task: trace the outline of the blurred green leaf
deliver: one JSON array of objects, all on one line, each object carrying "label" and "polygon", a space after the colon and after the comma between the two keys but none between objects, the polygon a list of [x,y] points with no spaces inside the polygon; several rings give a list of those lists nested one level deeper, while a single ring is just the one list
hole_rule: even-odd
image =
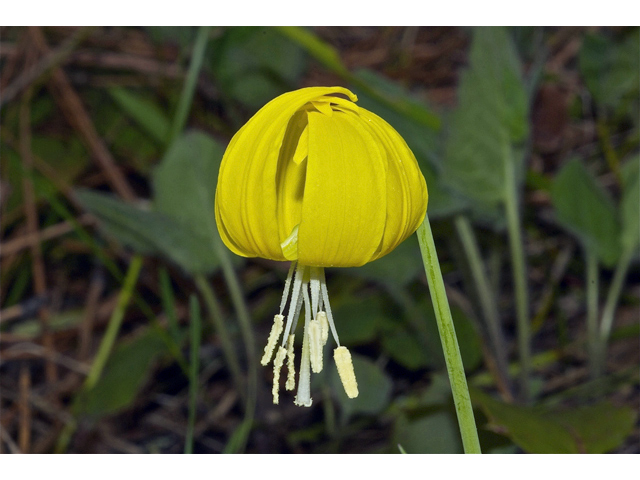
[{"label": "blurred green leaf", "polygon": [[140,93],[121,88],[108,88],[108,92],[121,109],[128,115],[147,133],[157,141],[160,145],[164,145],[167,140],[170,127],[170,121],[161,107],[153,100],[144,96]]},{"label": "blurred green leaf", "polygon": [[637,413],[626,407],[616,407],[607,402],[594,405],[561,410],[553,410],[543,407],[534,407],[505,404],[494,399],[478,389],[470,388],[472,399],[481,406],[491,421],[490,428],[507,436],[528,453],[605,453],[620,445],[633,429]]},{"label": "blurred green leaf", "polygon": [[469,372],[474,370],[482,363],[482,344],[472,322],[462,310],[456,306],[452,306],[451,311],[457,337],[465,371]]},{"label": "blurred green leaf", "polygon": [[640,156],[635,156],[624,164],[621,171],[623,185],[621,203],[621,242],[623,250],[632,249],[636,248],[640,242]]},{"label": "blurred green leaf", "polygon": [[411,332],[405,329],[397,328],[397,329],[384,333],[382,337],[382,348],[393,360],[410,370],[416,370],[430,366],[433,366],[435,362],[424,348],[417,337]]},{"label": "blurred green leaf", "polygon": [[615,108],[625,100],[637,100],[639,94],[640,76],[640,29],[634,28],[631,32],[627,33],[621,42],[617,42],[601,33],[586,35],[579,56],[579,66],[588,88],[596,101],[604,106]]},{"label": "blurred green leaf", "polygon": [[468,208],[469,202],[459,193],[454,191],[442,183],[441,177],[432,166],[426,163],[421,163],[420,167],[427,185],[428,195],[428,205],[427,210],[430,220],[451,216]]},{"label": "blurred green leaf", "polygon": [[341,342],[347,345],[353,345],[366,343],[374,339],[378,330],[380,324],[385,321],[385,317],[382,307],[382,303],[377,296],[370,296],[363,298],[359,296],[349,298],[350,301],[343,301],[338,303],[332,301],[333,317],[345,320],[340,322],[340,329],[339,334]]},{"label": "blurred green leaf", "polygon": [[275,97],[292,89],[305,67],[305,58],[303,50],[293,43],[275,32],[273,28],[242,27],[227,30],[218,43],[218,48],[213,49],[215,58],[213,63],[214,73],[222,90],[235,100],[254,109],[259,108]]},{"label": "blurred green leaf", "polygon": [[456,419],[447,411],[439,411],[430,415],[411,420],[401,416],[396,423],[395,432],[395,443],[400,443],[409,454],[441,454],[462,453],[462,447]]},{"label": "blurred green leaf", "polygon": [[80,203],[100,220],[100,225],[107,235],[110,235],[125,245],[142,254],[161,254],[175,262],[190,273],[207,273],[213,271],[218,265],[218,261],[212,250],[210,240],[201,233],[190,228],[190,224],[181,224],[165,214],[153,211],[146,211],[119,200],[112,196],[87,190],[77,190],[75,194]]},{"label": "blurred green leaf", "polygon": [[388,375],[377,365],[367,358],[352,353],[353,364],[358,385],[359,395],[354,399],[349,399],[345,393],[336,368],[334,363],[331,361],[330,383],[342,410],[342,418],[345,420],[355,414],[365,414],[374,415],[381,412],[388,404],[391,398],[392,382]]},{"label": "blurred green leaf", "polygon": [[508,196],[506,176],[514,170],[518,180],[522,178],[523,156],[519,148],[526,140],[528,133],[528,99],[521,77],[521,66],[512,42],[505,29],[497,27],[480,27],[475,29],[470,54],[470,68],[461,75],[458,97],[458,106],[451,116],[442,173],[442,182],[474,200],[472,206],[477,209],[492,209]]},{"label": "blurred green leaf", "polygon": [[143,386],[157,357],[167,351],[162,339],[152,331],[148,331],[135,339],[117,346],[109,358],[102,375],[93,389],[82,393],[78,397],[76,407],[79,413],[94,416],[100,416],[115,413],[127,407],[133,403],[139,391]]},{"label": "blurred green leaf", "polygon": [[214,215],[215,192],[220,164],[225,148],[210,136],[202,132],[192,131],[182,135],[175,140],[153,173],[154,205],[157,210],[171,217],[182,226],[194,231],[211,242],[214,237],[219,237]]},{"label": "blurred green leaf", "polygon": [[607,266],[613,266],[619,255],[619,227],[613,202],[579,159],[572,159],[565,164],[555,178],[551,190],[551,197],[558,221],[578,238],[586,249],[597,254],[599,259]]},{"label": "blurred green leaf", "polygon": [[347,271],[355,276],[366,278],[370,280],[376,280],[382,283],[393,283],[399,286],[405,285],[414,279],[423,269],[421,259],[420,252],[416,236],[412,235],[402,243],[391,253],[381,258],[357,268],[351,268]]}]

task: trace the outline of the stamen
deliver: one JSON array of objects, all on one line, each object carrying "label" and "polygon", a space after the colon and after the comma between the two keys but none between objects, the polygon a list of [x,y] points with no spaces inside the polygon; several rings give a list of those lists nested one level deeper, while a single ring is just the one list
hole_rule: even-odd
[{"label": "stamen", "polygon": [[340,344],[336,329],[334,324],[331,310],[328,297],[328,293],[326,285],[326,280],[324,276],[324,270],[321,270],[321,282],[320,287],[324,305],[326,308],[326,313],[329,323],[330,328],[334,338],[338,346],[340,346]]},{"label": "stamen", "polygon": [[298,263],[293,281],[291,301],[284,334],[282,346],[284,346],[289,335],[294,318],[297,320],[300,310],[301,303],[299,303],[300,294],[302,287],[302,278],[304,273],[305,267],[299,264]]},{"label": "stamen", "polygon": [[327,339],[328,341],[329,326],[326,313],[324,311],[320,311],[317,315],[317,321],[319,321],[321,329],[322,345],[326,345]]},{"label": "stamen", "polygon": [[281,333],[283,329],[283,322],[284,316],[280,314],[276,314],[274,317],[274,322],[271,329],[268,339],[267,344],[264,349],[264,354],[261,360],[261,364],[265,366],[269,363],[271,359],[276,345]]},{"label": "stamen", "polygon": [[295,261],[291,263],[285,283],[283,294],[281,301],[280,307],[279,314],[282,315],[288,299],[290,287],[291,287],[291,283],[297,262]]},{"label": "stamen", "polygon": [[334,350],[334,358],[340,378],[346,393],[349,398],[354,398],[358,396],[358,388],[352,361],[351,355],[347,348],[342,345]]},{"label": "stamen", "polygon": [[318,310],[319,312],[320,290],[320,283],[321,273],[319,267],[310,267],[310,286],[311,296],[312,312],[312,316],[315,320]]},{"label": "stamen", "polygon": [[310,396],[310,357],[309,344],[308,325],[305,325],[303,340],[302,354],[299,379],[298,390],[297,394],[294,400],[294,405],[309,407],[312,405],[312,400]]},{"label": "stamen", "polygon": [[292,391],[295,387],[295,371],[294,360],[295,356],[294,351],[294,337],[295,337],[292,333],[289,337],[287,347],[287,362],[288,374],[287,381],[285,386],[286,390]]},{"label": "stamen", "polygon": [[318,373],[322,371],[323,367],[323,349],[321,325],[318,320],[312,320],[309,324],[310,359],[311,363],[311,368],[314,373]]},{"label": "stamen", "polygon": [[287,349],[280,347],[277,353],[274,361],[273,374],[273,385],[272,389],[273,401],[274,405],[279,403],[279,386],[280,372],[284,362],[284,359],[287,353]]}]

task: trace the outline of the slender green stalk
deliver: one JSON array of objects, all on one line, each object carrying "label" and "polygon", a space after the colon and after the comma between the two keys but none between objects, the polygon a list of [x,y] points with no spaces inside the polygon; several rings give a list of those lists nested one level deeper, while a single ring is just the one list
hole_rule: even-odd
[{"label": "slender green stalk", "polygon": [[616,306],[617,306],[626,274],[632,260],[635,249],[631,248],[623,251],[615,270],[613,280],[608,292],[603,311],[599,334],[598,347],[595,368],[596,376],[599,376],[604,370],[607,346],[610,337],[613,324]]},{"label": "slender green stalk", "polygon": [[443,280],[428,216],[425,216],[423,223],[417,230],[417,234],[427,279],[430,290],[451,387],[464,449],[465,453],[481,453],[477,430],[462,360]]},{"label": "slender green stalk", "polygon": [[197,297],[191,294],[190,301],[190,360],[189,391],[189,406],[187,430],[184,453],[189,454],[193,453],[194,429],[196,413],[198,386],[199,356],[198,356],[201,340],[201,323],[200,306]]},{"label": "slender green stalk", "polygon": [[586,258],[586,282],[587,318],[587,337],[588,353],[591,376],[596,378],[596,367],[598,351],[598,263],[597,255],[593,251],[586,250],[585,254]]},{"label": "slender green stalk", "polygon": [[109,320],[108,325],[89,373],[85,381],[84,388],[87,390],[93,388],[100,377],[108,359],[120,329],[126,309],[132,296],[134,288],[139,276],[143,262],[143,258],[139,255],[135,255],[132,259],[125,277],[122,289],[119,294],[116,306]]},{"label": "slender green stalk", "polygon": [[204,276],[200,274],[195,276],[195,283],[203,297],[216,332],[219,336],[222,347],[222,351],[230,371],[232,378],[241,398],[246,403],[246,397],[245,388],[239,361],[234,348],[230,335],[226,326],[221,308],[213,290]]},{"label": "slender green stalk", "polygon": [[198,30],[196,40],[194,45],[190,64],[173,120],[170,133],[168,140],[169,145],[183,130],[191,107],[197,81],[199,73],[203,63],[210,27],[202,26]]},{"label": "slender green stalk", "polygon": [[510,157],[504,160],[505,170],[506,193],[505,202],[513,278],[515,289],[516,312],[518,340],[518,348],[521,365],[521,396],[526,403],[530,400],[530,378],[532,369],[531,358],[531,328],[529,318],[529,305],[525,258],[518,205],[519,199],[513,162]]},{"label": "slender green stalk", "polygon": [[457,215],[454,220],[455,227],[459,236],[468,261],[482,311],[487,327],[488,333],[494,348],[496,363],[504,386],[510,390],[510,383],[508,375],[508,368],[504,338],[502,332],[496,299],[491,288],[473,229],[467,217],[463,215]]}]

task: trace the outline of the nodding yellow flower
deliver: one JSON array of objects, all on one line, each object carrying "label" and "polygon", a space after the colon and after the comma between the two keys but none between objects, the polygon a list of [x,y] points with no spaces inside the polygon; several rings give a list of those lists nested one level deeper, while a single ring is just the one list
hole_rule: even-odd
[{"label": "nodding yellow flower", "polygon": [[262,361],[267,366],[275,350],[273,401],[278,404],[280,371],[286,360],[288,372],[286,388],[292,391],[295,387],[293,339],[302,305],[306,305],[296,405],[311,406],[310,372],[318,373],[323,367],[323,350],[330,331],[338,347],[334,351],[334,359],[347,395],[353,399],[359,394],[349,351],[340,344],[330,308],[323,267],[347,267],[360,266],[386,255],[416,230],[424,219],[428,198],[426,184],[413,154],[399,134],[380,117],[356,105],[357,96],[343,87],[310,87],[283,94],[260,109],[233,137],[222,159],[216,193],[215,214],[220,236],[230,250],[241,256],[292,262],[286,282],[279,313],[275,317]]}]

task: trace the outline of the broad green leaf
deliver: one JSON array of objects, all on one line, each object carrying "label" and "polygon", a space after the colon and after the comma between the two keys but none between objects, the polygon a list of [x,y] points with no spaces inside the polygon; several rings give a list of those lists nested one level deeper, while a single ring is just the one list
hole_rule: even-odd
[{"label": "broad green leaf", "polygon": [[214,215],[215,192],[220,164],[225,148],[211,137],[203,132],[192,131],[182,135],[175,140],[153,173],[154,205],[157,210],[169,216],[183,228],[196,233],[201,237],[208,240],[210,248],[215,240],[220,241]]},{"label": "broad green leaf", "polygon": [[622,226],[621,239],[622,249],[624,250],[637,248],[640,243],[640,156],[636,156],[626,162],[622,169],[623,184],[621,204],[621,228]]},{"label": "broad green leaf", "polygon": [[366,343],[374,339],[377,333],[380,324],[385,321],[385,317],[382,307],[382,303],[378,296],[370,296],[366,297],[349,297],[349,301],[335,302],[335,296],[332,302],[333,317],[340,320],[339,335],[341,342],[346,345],[353,345]]},{"label": "broad green leaf", "polygon": [[229,29],[217,43],[218,48],[212,49],[215,58],[213,63],[214,73],[222,90],[230,97],[254,109],[260,108],[271,99],[293,88],[298,78],[303,72],[305,64],[305,57],[302,49],[270,28],[245,27]]},{"label": "broad green leaf", "polygon": [[441,454],[462,453],[462,447],[456,419],[447,411],[440,411],[415,419],[410,419],[400,416],[395,427],[395,443],[400,443],[408,454]]},{"label": "broad green leaf", "polygon": [[165,113],[156,102],[136,92],[121,88],[115,87],[108,89],[108,92],[121,109],[137,123],[160,144],[164,145],[167,140],[170,127],[170,122]]},{"label": "broad green leaf", "polygon": [[635,28],[620,41],[609,38],[602,33],[587,35],[584,39],[579,58],[579,66],[586,83],[596,102],[608,107],[615,108],[625,100],[637,100],[640,82],[640,29]]},{"label": "broad green leaf", "polygon": [[552,410],[548,408],[505,404],[475,388],[470,389],[473,401],[481,406],[491,421],[490,428],[507,436],[528,453],[606,453],[621,444],[633,429],[637,413],[626,407],[617,407],[605,402],[594,405],[560,410]]},{"label": "broad green leaf", "polygon": [[347,270],[355,276],[362,277],[368,279],[374,279],[382,283],[390,282],[399,286],[404,285],[416,278],[423,270],[419,248],[416,237],[413,235],[402,243],[391,253],[379,259],[356,268],[351,268]]},{"label": "broad green leaf", "polygon": [[388,404],[391,398],[392,382],[388,375],[377,365],[367,358],[352,352],[353,364],[358,385],[359,395],[354,399],[349,399],[345,393],[334,362],[325,360],[328,365],[324,368],[330,368],[330,383],[342,410],[342,416],[344,420],[355,414],[365,414],[374,415],[381,412]]},{"label": "broad green leaf", "polygon": [[101,377],[93,388],[87,392],[82,393],[77,399],[76,407],[78,413],[93,416],[100,416],[115,413],[124,409],[132,404],[147,379],[156,359],[162,354],[166,352],[165,345],[160,337],[153,331],[149,331],[131,341],[122,344],[115,348],[108,361]]},{"label": "broad green leaf", "polygon": [[426,351],[422,344],[416,336],[416,335],[406,329],[398,328],[384,333],[381,340],[383,351],[391,357],[396,362],[410,370],[417,370],[436,365],[436,362],[430,352]]},{"label": "broad green leaf", "polygon": [[208,273],[214,270],[218,265],[217,257],[213,253],[209,239],[200,232],[191,229],[189,224],[183,225],[167,215],[156,211],[146,211],[126,203],[106,194],[84,190],[77,190],[75,195],[83,206],[100,220],[100,225],[104,232],[138,252],[144,254],[160,254],[172,260],[190,273]]},{"label": "broad green leaf", "polygon": [[441,175],[437,174],[435,168],[426,163],[421,163],[420,166],[427,185],[428,195],[428,202],[427,213],[431,221],[432,220],[451,216],[468,208],[469,204],[468,200],[458,192],[451,189],[444,185],[441,179]]},{"label": "broad green leaf", "polygon": [[451,311],[457,337],[465,371],[470,372],[476,369],[482,363],[482,345],[477,333],[472,322],[462,310],[456,306],[452,306]]},{"label": "broad green leaf", "polygon": [[512,42],[505,29],[497,27],[480,27],[475,29],[469,59],[471,67],[461,75],[458,99],[458,106],[451,116],[446,143],[442,174],[443,182],[473,200],[473,208],[492,209],[507,198],[506,179],[515,174],[519,181],[522,177],[523,165],[521,147],[528,136],[528,101],[521,77],[521,66]]},{"label": "broad green leaf", "polygon": [[596,254],[603,263],[608,266],[613,266],[619,255],[619,227],[613,202],[579,159],[572,159],[565,164],[554,180],[551,191],[551,197],[557,218],[561,225],[578,237],[585,249]]}]

